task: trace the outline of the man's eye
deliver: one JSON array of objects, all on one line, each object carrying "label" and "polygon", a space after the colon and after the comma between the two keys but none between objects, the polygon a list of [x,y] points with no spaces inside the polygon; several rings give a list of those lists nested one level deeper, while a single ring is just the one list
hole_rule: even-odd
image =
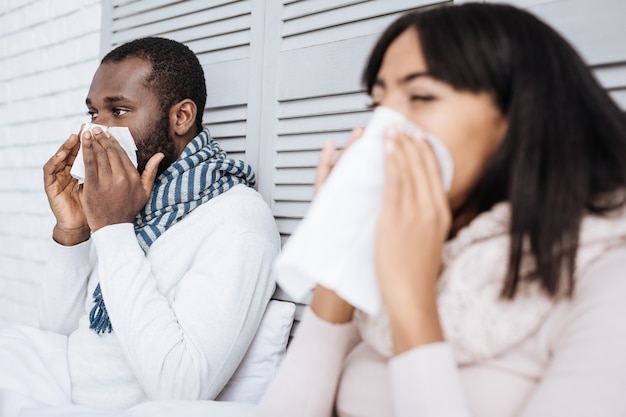
[{"label": "man's eye", "polygon": [[90,111],[86,112],[86,113],[90,118],[92,121],[98,116],[98,113],[94,111]]},{"label": "man's eye", "polygon": [[119,109],[114,109],[113,112],[114,115],[117,116],[121,116],[125,115],[128,111],[129,110]]}]

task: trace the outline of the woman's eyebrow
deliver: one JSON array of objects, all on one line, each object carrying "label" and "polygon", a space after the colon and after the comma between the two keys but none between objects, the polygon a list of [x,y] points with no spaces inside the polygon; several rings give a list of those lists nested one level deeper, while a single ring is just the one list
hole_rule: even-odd
[{"label": "woman's eyebrow", "polygon": [[[404,85],[409,83],[417,78],[422,77],[431,77],[431,76],[428,72],[424,71],[419,71],[421,72],[417,72],[411,73],[405,76],[401,79],[399,83]],[[384,88],[386,83],[382,80],[377,78],[374,82],[372,86],[379,86]]]},{"label": "woman's eyebrow", "polygon": [[409,83],[415,79],[421,77],[430,77],[431,75],[427,72],[415,72],[409,74],[403,78],[400,82],[400,84],[405,84]]}]

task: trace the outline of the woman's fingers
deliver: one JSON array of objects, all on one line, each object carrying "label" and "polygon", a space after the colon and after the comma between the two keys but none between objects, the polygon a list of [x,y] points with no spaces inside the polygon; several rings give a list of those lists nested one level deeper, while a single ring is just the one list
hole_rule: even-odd
[{"label": "woman's fingers", "polygon": [[398,147],[392,131],[384,135],[384,154],[385,164],[384,181],[385,185],[383,198],[385,203],[382,210],[384,215],[394,211],[398,208],[402,197],[401,172],[401,163],[398,162],[398,154],[402,151]]},{"label": "woman's fingers", "polygon": [[335,143],[329,140],[325,144],[321,152],[321,156],[316,169],[316,173],[314,185],[315,194],[325,181],[333,167],[333,159],[336,148]]},{"label": "woman's fingers", "polygon": [[354,128],[351,133],[351,137],[350,138],[344,147],[342,152],[344,152],[354,143],[359,139],[360,139],[362,135],[364,130],[362,127],[357,127],[359,128]]},{"label": "woman's fingers", "polygon": [[355,142],[362,136],[363,130],[362,128],[356,128],[352,130],[351,137],[343,148],[337,160],[333,162],[335,152],[338,149],[332,140],[327,141],[322,149],[319,161],[316,170],[314,188],[315,194],[326,180],[332,169],[343,153]]},{"label": "woman's fingers", "polygon": [[425,140],[418,144],[424,169],[426,174],[431,191],[431,196],[435,204],[435,206],[442,210],[449,210],[449,206],[444,188],[443,180],[439,163],[433,148],[429,142]]}]

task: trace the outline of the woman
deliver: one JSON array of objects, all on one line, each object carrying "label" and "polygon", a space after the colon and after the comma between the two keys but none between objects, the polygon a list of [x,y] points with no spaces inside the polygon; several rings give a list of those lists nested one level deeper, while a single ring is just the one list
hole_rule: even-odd
[{"label": "woman", "polygon": [[[386,189],[377,229],[376,269],[386,313],[368,318],[327,289],[319,286],[282,367],[258,408],[259,416],[486,416],[626,416],[626,327],[619,318],[626,316],[626,208],[626,122],[623,114],[595,81],[577,54],[558,34],[530,14],[505,5],[467,4],[407,14],[391,25],[380,38],[365,69],[364,81],[374,104],[391,107],[443,141],[454,159],[455,175],[450,192],[444,193],[436,161],[427,143],[390,129],[385,137]],[[325,149],[318,171],[321,181],[330,170],[332,149]]]}]

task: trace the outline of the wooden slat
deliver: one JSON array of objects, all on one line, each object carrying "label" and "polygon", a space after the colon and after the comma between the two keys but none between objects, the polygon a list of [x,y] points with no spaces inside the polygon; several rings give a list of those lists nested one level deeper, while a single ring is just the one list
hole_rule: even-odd
[{"label": "wooden slat", "polygon": [[338,148],[342,148],[348,141],[351,135],[351,130],[344,130],[332,132],[312,133],[289,135],[281,135],[276,142],[276,152],[286,151],[309,150],[320,150],[324,145],[329,140],[334,142]]},{"label": "wooden slat", "polygon": [[241,121],[239,122],[235,122],[215,123],[207,124],[212,136],[216,138],[235,137],[245,137],[246,131],[246,121]]},{"label": "wooden slat", "polygon": [[[186,3],[192,4],[193,2],[186,0],[158,0],[123,2],[118,0],[114,2],[114,7],[112,15],[114,19],[121,19],[133,15],[146,13],[152,10],[166,7],[172,5]],[[196,7],[205,9],[212,8],[242,0],[200,0],[195,2],[199,4]]]},{"label": "wooden slat", "polygon": [[[246,156],[244,152],[230,152],[229,155],[230,158],[237,159],[248,162],[250,162],[246,160]],[[252,168],[255,169],[254,165]]]},{"label": "wooden slat", "polygon": [[618,90],[614,91],[611,91],[610,94],[614,101],[620,106],[622,110],[626,111],[626,90]]},{"label": "wooden slat", "polygon": [[592,65],[622,62],[626,60],[626,45],[624,41],[624,18],[626,14],[626,2],[622,0],[596,0],[592,2],[587,0],[563,0],[552,2],[542,3],[527,9],[542,18],[576,46],[587,63]]},{"label": "wooden slat", "polygon": [[310,117],[297,118],[281,120],[277,126],[278,135],[290,135],[302,133],[325,132],[350,131],[355,127],[364,125],[370,116],[370,112],[364,111],[362,112],[357,112],[338,114],[333,114]]},{"label": "wooden slat", "polygon": [[247,117],[247,105],[241,105],[239,106],[230,106],[214,108],[206,108],[203,115],[203,120],[205,124],[208,124],[222,122],[226,122],[245,121]]},{"label": "wooden slat", "polygon": [[319,115],[333,113],[341,113],[365,110],[370,100],[367,94],[362,91],[357,93],[341,94],[337,95],[316,97],[294,100],[289,100],[281,102],[279,106],[278,117],[282,119],[297,117]]},{"label": "wooden slat", "polygon": [[360,80],[361,73],[369,52],[378,37],[373,35],[348,40],[282,52],[279,57],[278,68],[279,91],[277,99],[283,101],[311,97],[363,92]]},{"label": "wooden slat", "polygon": [[192,41],[187,43],[190,49],[198,53],[202,53],[209,52],[242,46],[250,44],[250,31],[246,29],[241,31],[224,34],[201,39],[196,41]]},{"label": "wooden slat", "polygon": [[317,0],[315,1],[308,1],[298,2],[286,5],[282,17],[283,21],[286,21],[299,18],[306,16],[340,8],[351,5],[362,3],[368,0]]},{"label": "wooden slat", "polygon": [[275,168],[285,168],[316,167],[320,155],[320,151],[299,151],[297,152],[282,152],[278,154],[275,163]]},{"label": "wooden slat", "polygon": [[[536,6],[547,3],[556,2],[561,2],[564,0],[484,0],[485,3],[503,3],[510,4],[516,7],[521,8],[528,8]],[[465,0],[460,2],[457,0],[455,0],[455,4],[456,3],[470,2],[474,0]]]},{"label": "wooden slat", "polygon": [[273,212],[276,217],[293,218],[302,218],[306,213],[308,209],[309,203],[305,202],[300,202],[287,201],[283,202],[280,202],[275,205]]},{"label": "wooden slat", "polygon": [[225,137],[227,138],[216,136],[212,138],[215,139],[223,150],[227,152],[229,157],[232,157],[232,153],[240,153],[245,152],[245,137]]},{"label": "wooden slat", "polygon": [[[128,14],[124,16],[119,13],[119,9],[114,9],[114,19],[112,29],[115,31],[123,30],[129,28],[142,26],[163,21],[169,18],[174,18],[198,12],[207,8],[200,0],[191,0],[187,1],[164,4],[159,7],[144,8],[140,13]],[[144,2],[151,5],[153,2]]]},{"label": "wooden slat", "polygon": [[127,16],[146,12],[153,9],[167,6],[174,3],[180,2],[182,0],[162,0],[140,1],[133,0],[129,1],[114,0],[113,5],[113,11],[112,15],[114,19],[122,18]]},{"label": "wooden slat", "polygon": [[284,184],[313,184],[315,177],[315,170],[312,168],[297,168],[293,169],[280,169],[276,170],[275,181],[275,185]]},{"label": "wooden slat", "polygon": [[606,88],[609,89],[621,88],[626,87],[626,62],[615,65],[607,66],[595,68],[593,70],[594,74],[602,85]]},{"label": "wooden slat", "polygon": [[313,184],[301,184],[299,185],[280,185],[276,187],[275,191],[273,196],[276,201],[284,200],[285,201],[303,201],[307,202],[312,200],[314,192]]},{"label": "wooden slat", "polygon": [[[111,2],[114,8],[115,7],[122,7],[132,3],[137,3],[141,1],[142,0],[112,0]],[[167,0],[170,2],[177,1],[181,1],[179,0]]]},{"label": "wooden slat", "polygon": [[325,12],[307,15],[300,18],[286,21],[283,26],[282,35],[284,38],[299,34],[316,31],[321,29],[340,25],[367,19],[376,16],[402,12],[417,7],[435,4],[437,1],[429,0],[395,1],[383,0],[373,0],[365,3],[360,3],[337,9],[331,9]]},{"label": "wooden slat", "polygon": [[208,22],[200,26],[189,27],[175,30],[163,34],[163,36],[186,44],[195,52],[199,53],[203,52],[207,49],[196,49],[194,45],[194,41],[200,41],[204,39],[231,33],[249,30],[251,26],[251,17],[249,13],[242,15],[214,22]]},{"label": "wooden slat", "polygon": [[321,45],[329,43],[340,42],[344,40],[357,38],[370,35],[374,35],[376,40],[380,32],[395,20],[400,14],[391,14],[358,21],[348,24],[333,26],[315,31],[302,33],[295,36],[290,36],[283,39],[281,46],[282,51],[311,47],[317,45]]},{"label": "wooden slat", "polygon": [[136,23],[131,19],[125,22],[114,22],[114,27],[112,41],[116,45],[139,37],[151,35],[159,35],[179,30],[183,28],[198,27],[199,39],[201,36],[201,27],[207,23],[249,14],[251,10],[250,1],[233,3],[211,9],[198,11],[189,15],[169,17],[165,20],[147,24],[142,24]]},{"label": "wooden slat", "polygon": [[280,235],[291,235],[300,222],[300,218],[280,218],[276,220],[276,221]]},{"label": "wooden slat", "polygon": [[212,51],[208,53],[201,53],[197,54],[200,62],[203,67],[213,64],[222,62],[246,59],[250,57],[250,45],[244,45],[237,47],[231,47],[227,49],[219,50]]},{"label": "wooden slat", "polygon": [[207,82],[207,107],[221,107],[246,104],[248,99],[248,85],[247,85],[249,66],[249,59],[241,59],[241,60],[221,62],[210,64],[204,66],[205,77]]}]

